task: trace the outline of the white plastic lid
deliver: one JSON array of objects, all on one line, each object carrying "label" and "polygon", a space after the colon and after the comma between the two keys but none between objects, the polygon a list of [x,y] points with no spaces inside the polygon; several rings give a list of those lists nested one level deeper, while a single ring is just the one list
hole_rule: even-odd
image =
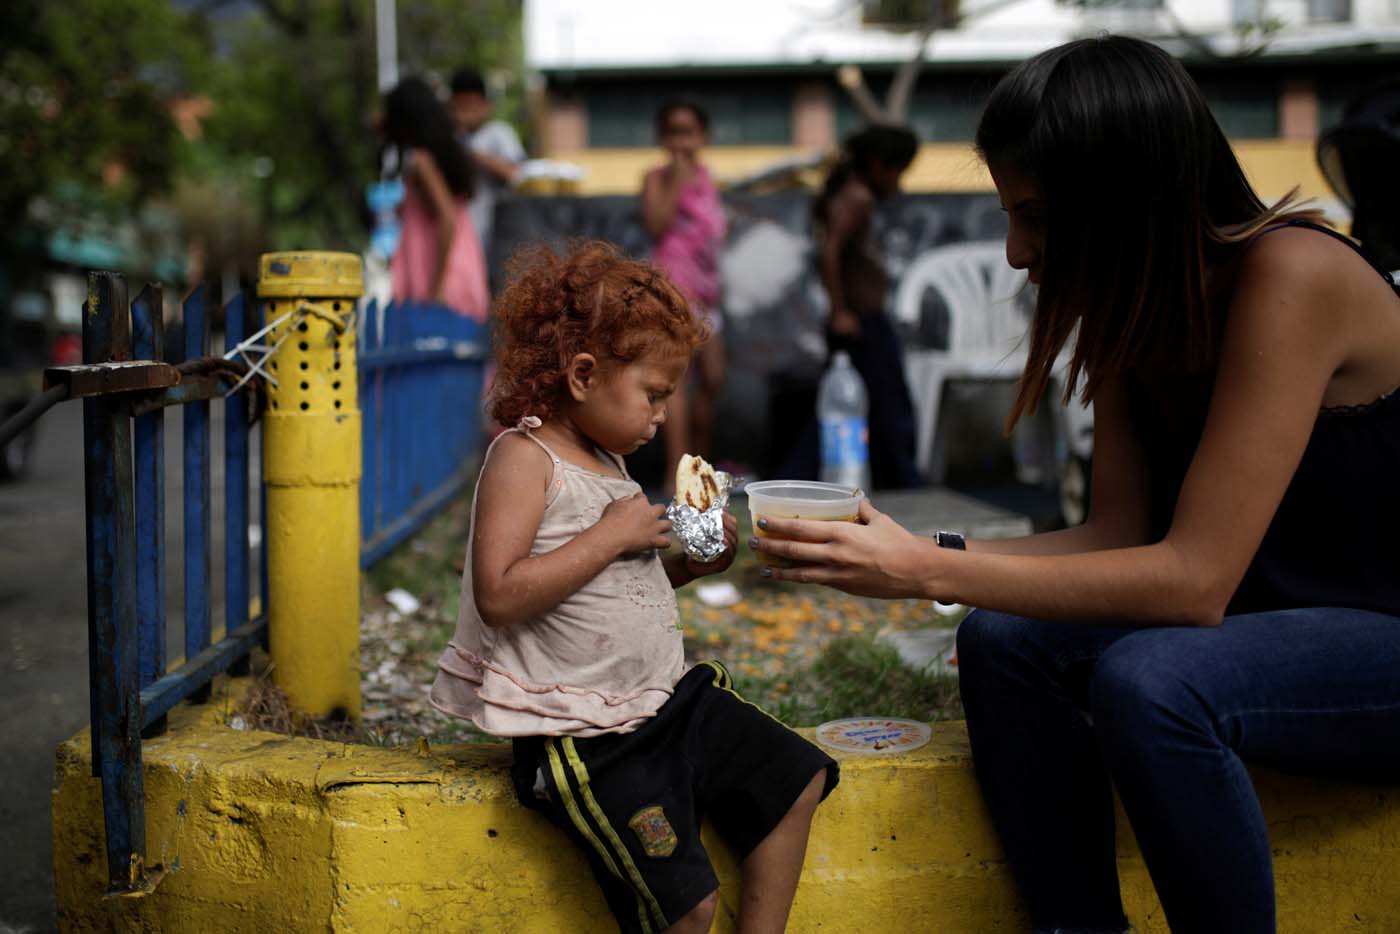
[{"label": "white plastic lid", "polygon": [[931,740],[931,727],[927,723],[899,718],[851,718],[826,722],[815,729],[815,737],[820,744],[837,751],[879,755],[892,755],[911,751],[926,745]]}]

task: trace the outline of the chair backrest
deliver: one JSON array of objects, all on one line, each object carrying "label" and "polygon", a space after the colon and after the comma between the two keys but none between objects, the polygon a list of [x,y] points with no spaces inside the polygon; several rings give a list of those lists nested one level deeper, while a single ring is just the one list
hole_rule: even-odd
[{"label": "chair backrest", "polygon": [[901,280],[895,299],[895,314],[902,321],[917,325],[926,291],[933,289],[942,299],[949,313],[948,355],[955,358],[970,356],[991,360],[1005,358],[1008,365],[1020,366],[1024,361],[1024,343],[1028,322],[1017,299],[1026,282],[1026,272],[1011,268],[1006,261],[1003,244],[998,241],[978,241],[940,247],[924,253],[909,266]]}]

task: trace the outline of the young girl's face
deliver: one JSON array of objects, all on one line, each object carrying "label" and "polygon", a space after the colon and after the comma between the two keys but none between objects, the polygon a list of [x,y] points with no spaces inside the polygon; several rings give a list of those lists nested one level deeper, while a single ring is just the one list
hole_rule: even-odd
[{"label": "young girl's face", "polygon": [[1045,209],[1043,197],[1037,185],[1023,173],[1010,166],[989,166],[1003,209],[1008,214],[1009,224],[1006,240],[1007,262],[1014,268],[1027,270],[1029,281],[1038,285],[1041,281],[1043,257],[1045,245]]},{"label": "young girl's face", "polygon": [[659,137],[661,147],[674,155],[681,156],[694,157],[705,144],[707,140],[707,134],[697,114],[688,107],[674,107],[666,114]]},{"label": "young girl's face", "polygon": [[666,418],[668,401],[684,377],[689,356],[666,348],[650,353],[630,363],[605,365],[597,374],[586,398],[577,404],[573,415],[578,428],[599,446],[615,454],[630,454],[654,438]]}]

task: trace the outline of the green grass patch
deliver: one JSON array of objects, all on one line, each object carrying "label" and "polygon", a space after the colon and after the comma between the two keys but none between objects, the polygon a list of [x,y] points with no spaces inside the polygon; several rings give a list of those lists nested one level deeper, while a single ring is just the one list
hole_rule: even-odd
[{"label": "green grass patch", "polygon": [[956,675],[914,670],[904,664],[893,647],[878,641],[873,634],[837,637],[825,645],[814,663],[803,670],[776,678],[735,675],[736,689],[750,699],[764,698],[771,713],[790,726],[815,726],[830,720],[861,716],[903,718],[926,721],[962,718]]}]

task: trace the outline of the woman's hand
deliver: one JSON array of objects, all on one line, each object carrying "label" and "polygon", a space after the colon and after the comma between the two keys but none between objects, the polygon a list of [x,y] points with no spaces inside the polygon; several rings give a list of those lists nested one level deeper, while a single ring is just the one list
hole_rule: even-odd
[{"label": "woman's hand", "polygon": [[759,520],[759,526],[770,536],[751,539],[750,546],[763,561],[768,555],[799,563],[796,568],[764,567],[763,574],[779,580],[824,584],[856,595],[883,598],[933,598],[926,585],[933,576],[933,565],[942,557],[932,540],[914,535],[861,499],[857,523],[766,518]]},{"label": "woman's hand", "polygon": [[726,549],[715,561],[706,563],[697,560],[687,554],[685,558],[685,569],[692,579],[724,572],[731,566],[736,556],[737,548],[737,521],[727,510],[723,515],[723,538]]},{"label": "woman's hand", "polygon": [[666,549],[670,544],[667,534],[671,528],[671,523],[664,518],[665,506],[650,503],[642,492],[612,501],[605,509],[596,526],[607,534],[609,541],[614,544],[617,556],[634,554],[648,550]]}]

